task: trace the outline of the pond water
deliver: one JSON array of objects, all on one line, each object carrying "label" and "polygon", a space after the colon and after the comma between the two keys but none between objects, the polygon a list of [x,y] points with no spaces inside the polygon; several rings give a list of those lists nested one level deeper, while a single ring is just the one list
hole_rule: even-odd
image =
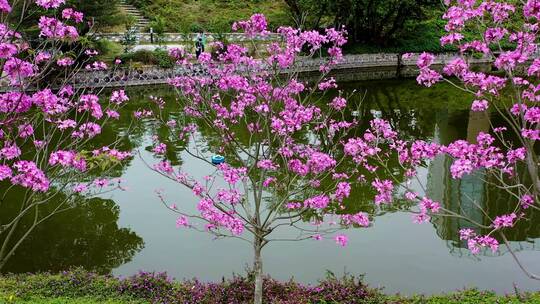
[{"label": "pond water", "polygon": [[[130,89],[131,103],[123,118],[106,132],[124,134],[129,127],[135,128],[124,138],[125,146],[139,152],[117,175],[126,181],[127,191],[118,191],[90,201],[43,224],[20,249],[4,270],[15,272],[58,270],[80,265],[92,270],[126,276],[139,271],[165,271],[179,279],[196,277],[202,280],[220,280],[235,273],[242,274],[251,263],[251,247],[237,239],[215,240],[209,235],[175,227],[175,216],[159,202],[155,190],[162,189],[169,200],[182,208],[195,209],[196,199],[189,190],[150,171],[145,162],[153,163],[157,161],[150,152],[152,128],[149,123],[136,122],[134,127],[129,112],[144,107],[150,95],[163,96],[167,101],[176,98],[170,89],[161,87]],[[307,283],[314,283],[329,271],[339,276],[345,273],[365,276],[365,281],[374,287],[381,286],[389,293],[433,293],[474,286],[499,292],[512,292],[514,282],[521,289],[540,289],[540,282],[530,280],[520,271],[510,255],[503,249],[496,255],[485,253],[478,256],[471,255],[458,237],[458,230],[467,227],[467,223],[455,219],[433,220],[428,224],[412,224],[411,214],[401,211],[375,215],[373,227],[348,231],[350,242],[347,248],[338,247],[333,240],[272,243],[263,251],[265,272],[280,280],[294,279]],[[445,144],[459,138],[472,139],[479,131],[488,129],[490,116],[469,114],[470,98],[444,84],[428,89],[419,87],[413,80],[394,80],[342,84],[346,90],[358,92],[349,102],[352,106],[361,102],[362,117],[366,121],[373,116],[380,116],[391,121],[393,125],[410,138],[432,139]],[[460,182],[450,179],[449,160],[441,158],[434,161],[427,168],[419,170],[419,179],[426,184],[430,196],[457,212],[466,212],[478,221],[487,222],[485,217],[471,208],[469,197],[484,205],[490,214],[506,213],[509,197],[483,184],[480,176],[472,176]],[[523,263],[534,272],[540,273],[540,219],[534,215],[532,220],[523,224],[508,236]],[[212,172],[212,168],[182,152],[183,147],[175,146],[168,150],[169,157],[186,171],[200,177]],[[348,201],[369,212],[373,195],[368,187],[359,187]]]}]

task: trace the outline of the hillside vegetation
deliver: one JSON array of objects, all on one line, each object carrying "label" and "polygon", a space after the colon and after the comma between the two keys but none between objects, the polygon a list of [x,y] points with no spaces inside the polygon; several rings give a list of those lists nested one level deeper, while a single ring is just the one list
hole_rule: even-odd
[{"label": "hillside vegetation", "polygon": [[[274,29],[282,25],[294,25],[295,15],[285,0],[126,0],[131,4],[139,8],[144,15],[151,20],[158,21],[165,26],[165,32],[196,32],[201,31],[222,33],[223,32],[230,32],[231,26],[234,21],[245,19],[255,13],[264,13],[268,20],[270,28]],[[389,52],[426,51],[443,51],[438,43],[443,30],[444,23],[440,18],[442,11],[436,7],[427,11],[424,20],[417,20],[413,22],[406,23],[397,35],[381,44],[373,43],[373,41],[356,41],[348,46],[347,53],[359,53],[384,51]],[[331,23],[331,7],[329,7],[318,26],[324,26],[324,20]],[[314,14],[312,9],[306,8],[306,27],[311,25],[309,13]],[[321,4],[329,0],[320,0]]]},{"label": "hillside vegetation", "polygon": [[129,3],[141,9],[144,15],[150,19],[162,18],[165,23],[166,31],[177,32],[193,32],[202,30],[210,32],[229,32],[231,24],[235,21],[248,18],[254,13],[264,13],[270,21],[270,25],[274,27],[284,24],[290,24],[291,19],[287,11],[287,6],[283,1],[267,0],[254,1],[234,0],[227,1],[223,0],[128,0]]}]

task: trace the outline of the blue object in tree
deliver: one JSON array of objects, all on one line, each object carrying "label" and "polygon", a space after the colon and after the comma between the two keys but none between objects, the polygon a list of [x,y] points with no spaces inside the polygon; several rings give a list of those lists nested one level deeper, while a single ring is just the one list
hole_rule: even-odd
[{"label": "blue object in tree", "polygon": [[215,155],[211,157],[211,160],[212,164],[217,165],[221,164],[225,162],[225,157],[220,155]]}]

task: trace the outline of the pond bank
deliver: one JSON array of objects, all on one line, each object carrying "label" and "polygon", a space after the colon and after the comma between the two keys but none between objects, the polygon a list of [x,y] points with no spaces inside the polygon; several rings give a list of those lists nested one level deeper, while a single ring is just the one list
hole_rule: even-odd
[{"label": "pond bank", "polygon": [[[148,273],[142,272],[137,275],[122,279],[107,275],[99,275],[78,269],[57,274],[29,274],[0,276],[0,303],[82,303],[86,304],[103,303],[206,303],[210,304],[225,303],[250,303],[252,283],[249,278],[236,277],[217,283],[204,283],[197,280],[183,281],[175,281],[162,273]],[[330,276],[315,286],[303,285],[293,281],[281,282],[269,278],[265,279],[265,303],[334,303],[338,304],[355,303],[437,303],[441,304],[450,303],[540,303],[540,293],[521,293],[517,290],[515,295],[498,296],[491,292],[485,292],[472,289],[453,293],[426,297],[422,296],[402,297],[397,295],[387,296],[380,290],[372,289],[353,277],[337,279]]]}]

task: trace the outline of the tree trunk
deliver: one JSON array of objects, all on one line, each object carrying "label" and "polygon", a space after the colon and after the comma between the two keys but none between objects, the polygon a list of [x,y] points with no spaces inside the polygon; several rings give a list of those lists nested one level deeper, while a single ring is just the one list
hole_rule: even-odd
[{"label": "tree trunk", "polygon": [[537,160],[535,158],[534,153],[535,153],[533,144],[532,146],[530,143],[527,147],[527,152],[526,161],[529,174],[531,176],[533,187],[534,192],[534,196],[538,196],[540,193],[540,182],[538,168]]},{"label": "tree trunk", "polygon": [[263,304],[263,275],[262,273],[263,269],[261,253],[262,245],[262,241],[259,236],[255,236],[254,247],[254,270],[253,268],[255,278],[254,295],[254,304]]}]

